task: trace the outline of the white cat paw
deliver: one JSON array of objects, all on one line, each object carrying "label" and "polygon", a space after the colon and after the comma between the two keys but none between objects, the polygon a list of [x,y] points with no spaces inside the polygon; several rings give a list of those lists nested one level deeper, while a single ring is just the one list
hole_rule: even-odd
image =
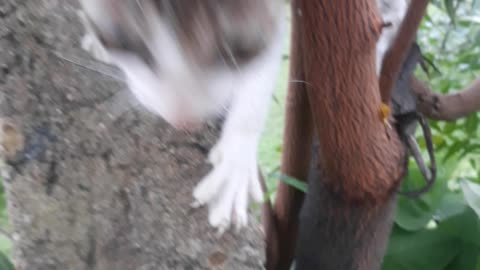
[{"label": "white cat paw", "polygon": [[238,134],[232,137],[226,137],[219,141],[209,154],[209,159],[213,166],[212,171],[206,176],[202,180],[195,188],[193,194],[195,201],[194,206],[207,205],[209,210],[209,223],[214,227],[219,228],[219,233],[223,233],[232,223],[238,229],[247,225],[248,221],[248,206],[250,198],[259,203],[263,200],[263,194],[259,180],[257,162],[257,150],[258,140],[255,136],[243,135]]},{"label": "white cat paw", "polygon": [[84,27],[85,33],[81,41],[81,48],[89,53],[96,59],[103,62],[108,63],[110,62],[108,53],[103,46],[100,41],[94,33],[89,21],[86,16],[86,14],[82,11],[77,11],[77,14],[81,22]]},{"label": "white cat paw", "polygon": [[90,53],[95,59],[105,63],[109,63],[110,62],[108,53],[103,47],[100,42],[95,35],[91,33],[87,33],[82,39],[81,41],[81,45],[82,49]]}]

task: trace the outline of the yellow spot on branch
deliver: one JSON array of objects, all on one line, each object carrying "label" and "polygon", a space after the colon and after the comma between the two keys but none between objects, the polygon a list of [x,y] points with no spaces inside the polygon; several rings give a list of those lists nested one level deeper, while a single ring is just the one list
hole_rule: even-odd
[{"label": "yellow spot on branch", "polygon": [[380,116],[382,121],[386,126],[390,128],[391,127],[389,121],[390,116],[391,112],[391,108],[387,105],[384,103],[381,104],[380,112]]}]

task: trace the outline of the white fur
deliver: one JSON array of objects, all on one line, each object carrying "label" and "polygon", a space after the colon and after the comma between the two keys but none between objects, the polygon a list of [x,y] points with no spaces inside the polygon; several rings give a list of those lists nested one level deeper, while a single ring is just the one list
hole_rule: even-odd
[{"label": "white fur", "polygon": [[377,43],[377,47],[376,70],[377,76],[380,74],[383,60],[385,54],[388,50],[392,44],[398,32],[402,22],[405,16],[408,6],[409,0],[377,0],[377,4],[380,10],[381,15],[385,23],[391,23],[391,26],[383,28],[382,33]]},{"label": "white fur", "polygon": [[194,190],[194,198],[201,204],[208,204],[210,209],[209,220],[212,225],[221,229],[227,228],[232,221],[239,227],[247,225],[247,212],[249,197],[258,202],[263,199],[263,193],[259,182],[257,160],[257,149],[266,118],[278,71],[280,64],[283,46],[283,24],[279,29],[268,49],[246,67],[242,69],[235,81],[235,88],[233,102],[227,117],[220,140],[210,153],[209,158],[214,168]]},{"label": "white fur", "polygon": [[109,63],[110,61],[108,53],[102,45],[98,38],[94,33],[93,29],[84,12],[78,11],[77,13],[85,29],[85,34],[81,41],[81,48],[88,52],[96,59],[105,63]]}]

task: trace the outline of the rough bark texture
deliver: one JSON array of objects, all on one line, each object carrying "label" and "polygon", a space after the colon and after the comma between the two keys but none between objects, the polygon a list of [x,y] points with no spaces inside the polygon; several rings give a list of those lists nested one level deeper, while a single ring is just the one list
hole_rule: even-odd
[{"label": "rough bark texture", "polygon": [[[294,17],[304,31],[311,35],[303,35],[301,40],[305,74],[305,79],[308,83],[307,90],[316,130],[320,141],[321,161],[326,177],[321,181],[328,181],[327,186],[342,199],[354,203],[381,203],[388,200],[394,192],[404,172],[404,151],[395,130],[386,126],[381,116],[381,98],[377,78],[375,74],[375,48],[380,32],[377,27],[380,15],[374,0],[349,1],[345,0],[330,1],[326,0],[318,1],[298,0],[293,3],[302,13]],[[317,16],[320,11],[323,15]]]},{"label": "rough bark texture", "polygon": [[471,85],[462,90],[453,93],[445,94],[440,94],[431,90],[427,84],[412,76],[411,82],[418,99],[417,105],[419,106],[419,110],[426,116],[431,119],[449,121],[455,121],[476,112],[480,109],[480,79],[475,80]]},{"label": "rough bark texture", "polygon": [[[306,90],[314,124],[314,129],[319,141],[314,150],[316,156],[308,179],[309,189],[301,214],[295,260],[297,269],[306,270],[314,269],[331,270],[373,270],[380,269],[393,219],[396,188],[404,172],[405,154],[395,130],[387,127],[380,116],[381,98],[375,70],[375,45],[380,33],[379,14],[374,0],[317,0],[294,0],[292,4],[292,16],[297,26],[294,31],[301,29],[298,40],[291,40],[301,49],[293,52],[292,58],[297,57],[302,59],[304,75],[301,80],[306,82]],[[280,243],[280,250],[288,254],[291,247],[285,241]],[[297,156],[289,164],[301,164],[301,158]],[[286,269],[285,261],[278,269]],[[296,225],[296,220],[288,222]],[[300,67],[291,65],[294,70]]]},{"label": "rough bark texture", "polygon": [[14,259],[18,269],[78,270],[169,269],[259,269],[263,261],[262,237],[256,224],[235,236],[229,233],[218,239],[206,220],[206,209],[194,210],[190,208],[192,186],[210,169],[204,159],[218,133],[218,125],[212,124],[197,133],[189,135],[175,132],[160,119],[129,105],[127,91],[122,83],[60,59],[54,54],[89,56],[78,48],[82,28],[75,14],[76,4],[73,0],[0,0],[0,108],[3,136],[2,142],[4,162],[1,170],[8,197],[8,208],[14,230]]},{"label": "rough bark texture", "polygon": [[308,192],[300,214],[300,221],[298,242],[295,259],[297,270],[314,270],[318,269],[327,270],[377,270],[381,268],[388,240],[393,222],[394,211],[396,196],[392,196],[384,203],[375,205],[363,204],[350,204],[329,191],[322,168],[318,168],[318,143],[313,149],[309,180]]}]

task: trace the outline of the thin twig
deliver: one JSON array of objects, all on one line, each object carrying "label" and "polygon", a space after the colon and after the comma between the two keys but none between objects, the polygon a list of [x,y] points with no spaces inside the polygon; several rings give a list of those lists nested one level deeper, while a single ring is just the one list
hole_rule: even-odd
[{"label": "thin twig", "polygon": [[112,72],[102,70],[96,67],[91,65],[86,60],[76,57],[72,55],[66,56],[59,52],[54,51],[53,54],[58,58],[65,61],[70,63],[88,70],[91,71],[101,74],[114,79],[121,82],[125,82],[125,78],[115,73],[112,67]]}]

